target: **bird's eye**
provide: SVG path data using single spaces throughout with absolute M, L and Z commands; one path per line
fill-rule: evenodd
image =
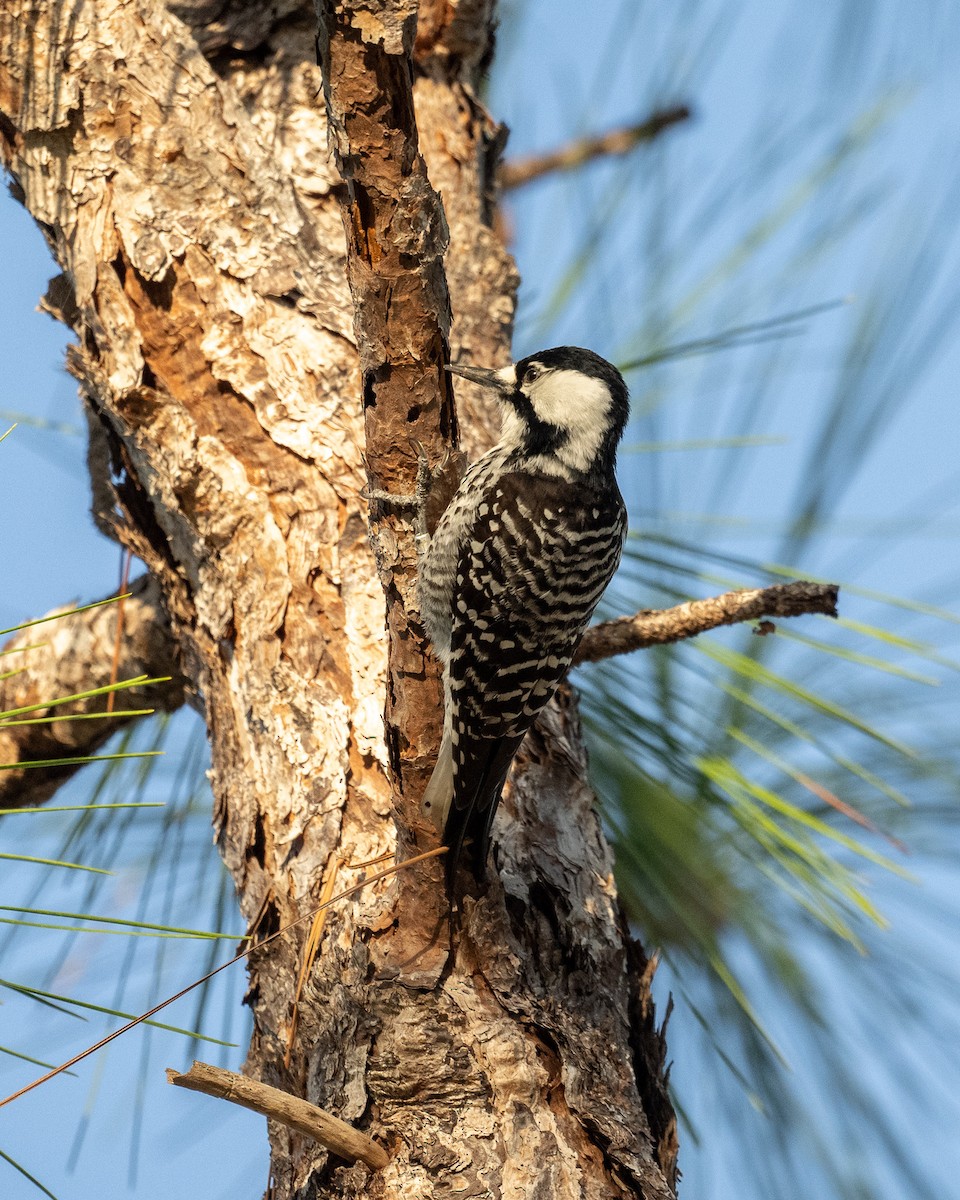
M 525 372 L 523 382 L 527 384 L 531 383 L 537 379 L 542 373 L 542 367 L 538 364 L 531 364 Z

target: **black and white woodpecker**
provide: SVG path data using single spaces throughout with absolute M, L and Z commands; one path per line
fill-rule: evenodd
M 584 631 L 619 562 L 628 521 L 615 476 L 616 451 L 629 414 L 627 387 L 618 369 L 588 349 L 564 346 L 535 353 L 499 371 L 452 364 L 448 370 L 494 391 L 503 411 L 500 442 L 469 468 L 431 537 L 420 522 L 419 602 L 426 630 L 444 669 L 445 716 L 440 756 L 423 798 L 423 812 L 436 824 L 447 847 L 447 879 L 452 892 L 461 855 L 477 878 L 484 877 L 491 827 L 510 765 L 526 733 L 567 672 Z

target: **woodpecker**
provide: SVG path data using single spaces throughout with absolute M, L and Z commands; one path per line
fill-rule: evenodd
M 629 415 L 628 390 L 618 369 L 590 350 L 565 346 L 538 352 L 500 370 L 453 364 L 446 369 L 493 391 L 501 406 L 502 430 L 499 443 L 470 467 L 431 537 L 421 521 L 418 596 L 426 631 L 444 668 L 445 724 L 438 761 L 423 798 L 423 813 L 437 825 L 447 846 L 447 881 L 452 895 L 461 855 L 477 879 L 484 879 L 492 822 L 511 763 L 525 735 L 566 674 L 585 629 L 620 560 L 628 519 L 615 477 L 616 450 Z

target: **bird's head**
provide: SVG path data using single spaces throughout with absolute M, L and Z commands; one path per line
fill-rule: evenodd
M 447 370 L 495 391 L 504 408 L 501 444 L 517 451 L 549 473 L 581 475 L 611 471 L 629 413 L 628 389 L 618 369 L 590 350 L 567 346 L 540 351 L 500 370 L 453 364 Z

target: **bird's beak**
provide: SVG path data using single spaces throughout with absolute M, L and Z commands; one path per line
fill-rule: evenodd
M 456 363 L 446 365 L 447 372 L 460 376 L 480 385 L 506 393 L 512 393 L 515 388 L 515 378 L 512 366 L 504 369 L 496 369 L 477 367 Z

